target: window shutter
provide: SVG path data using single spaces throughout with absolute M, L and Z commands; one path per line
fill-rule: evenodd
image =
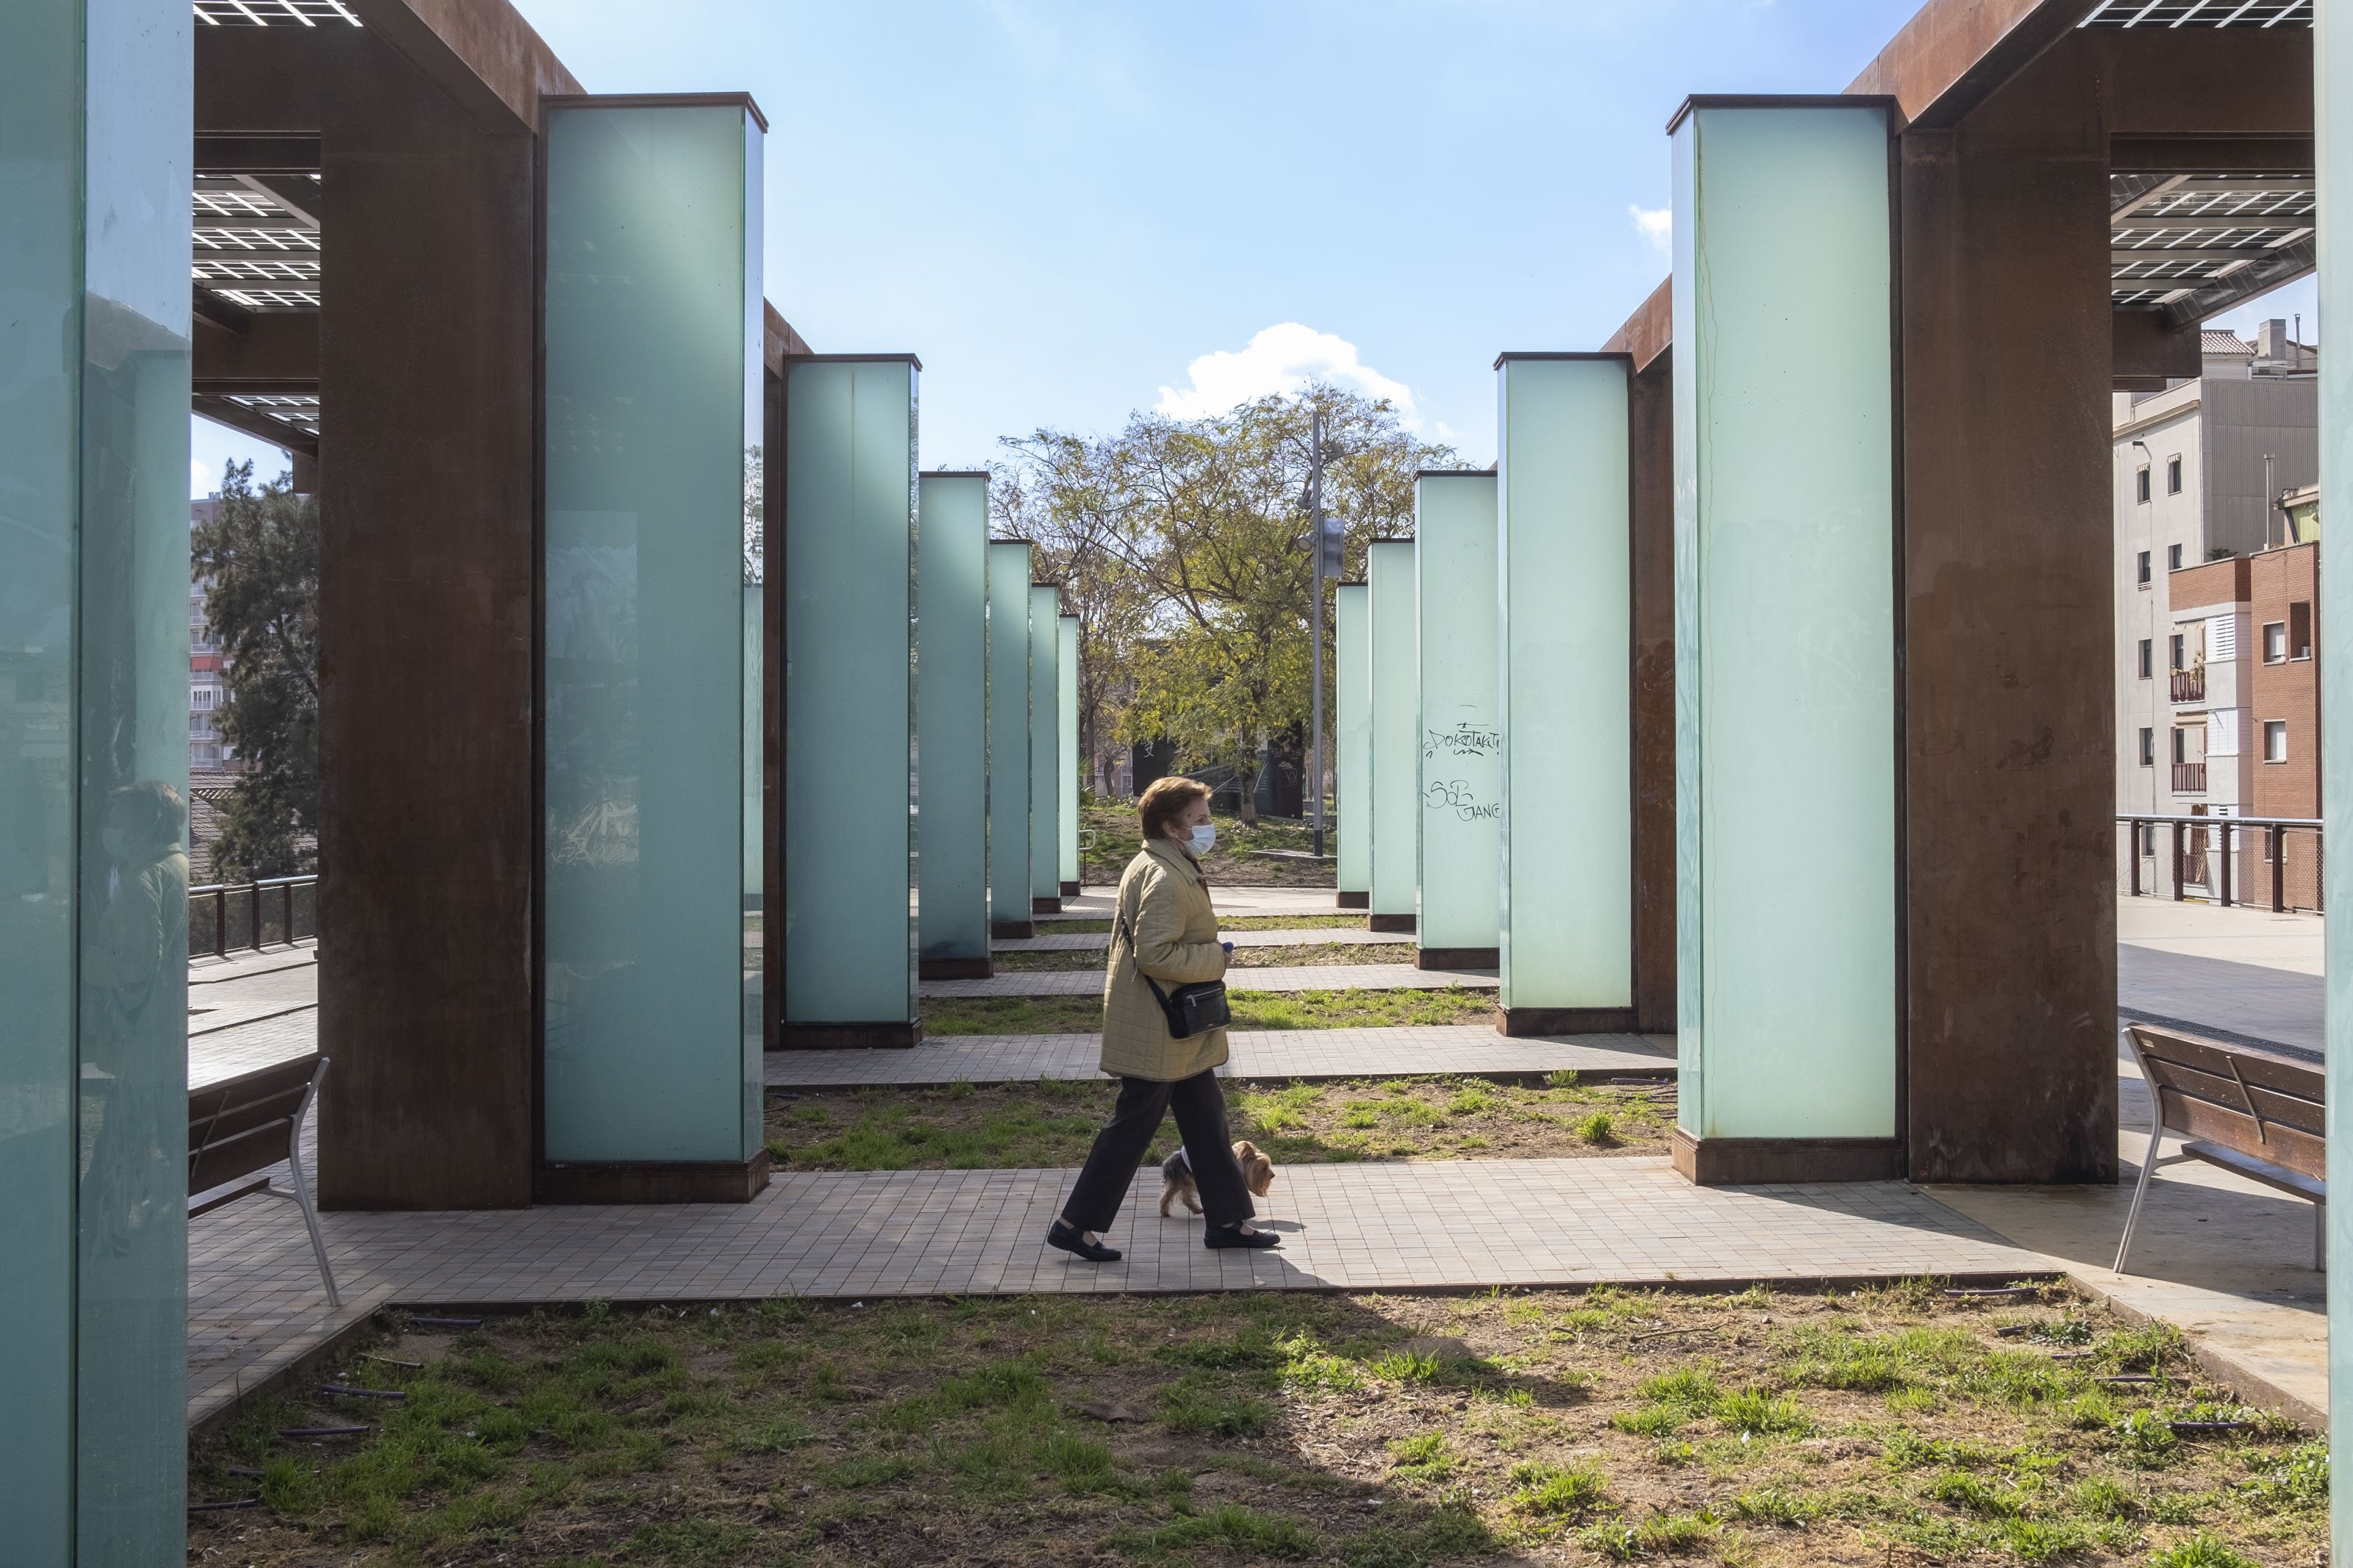
M 2236 659 L 2236 623 L 2234 615 L 2224 614 L 2210 617 L 2207 628 L 2207 658 L 2210 663 Z

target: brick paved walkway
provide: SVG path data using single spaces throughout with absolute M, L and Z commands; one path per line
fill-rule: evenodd
M 1224 978 L 1229 991 L 1280 992 L 1305 990 L 1495 988 L 1499 983 L 1495 971 L 1425 971 L 1402 963 L 1308 965 L 1230 970 Z M 1104 979 L 1099 970 L 1003 973 L 988 979 L 922 981 L 921 994 L 926 997 L 990 997 L 1100 995 Z
M 322 1216 L 348 1308 L 327 1315 L 299 1219 L 289 1205 L 239 1204 L 199 1219 L 190 1233 L 190 1417 L 195 1420 L 336 1328 L 386 1302 L 448 1304 L 757 1299 L 776 1296 L 1425 1287 L 1899 1277 L 1917 1273 L 2017 1276 L 2049 1263 L 1900 1183 L 1754 1189 L 1698 1189 L 1676 1178 L 1662 1157 L 1595 1159 L 1288 1166 L 1261 1213 L 1284 1238 L 1277 1253 L 1208 1252 L 1198 1222 L 1156 1217 L 1156 1173 L 1143 1174 L 1110 1238 L 1130 1254 L 1115 1267 L 1087 1266 L 1043 1247 L 1039 1239 L 1075 1173 L 1067 1170 L 783 1174 L 750 1205 L 681 1206 L 591 1206 L 443 1214 L 339 1213 Z
M 1602 1076 L 1672 1077 L 1676 1063 L 1673 1037 L 1605 1035 L 1508 1039 L 1483 1025 L 1383 1028 L 1231 1031 L 1229 1039 L 1230 1060 L 1221 1076 L 1274 1079 L 1451 1074 L 1514 1077 L 1564 1070 Z M 957 1081 L 1009 1082 L 1099 1078 L 1100 1036 L 1091 1033 L 1004 1036 L 934 1036 L 912 1049 L 794 1050 L 770 1053 L 765 1060 L 770 1088 L 811 1088 L 863 1085 L 928 1086 Z

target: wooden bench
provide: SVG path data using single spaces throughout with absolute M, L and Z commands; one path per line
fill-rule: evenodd
M 301 1209 L 331 1307 L 341 1307 L 301 1158 L 301 1131 L 329 1065 L 329 1058 L 314 1053 L 189 1090 L 187 1212 L 191 1219 L 248 1195 L 261 1194 L 292 1201 Z M 283 1159 L 290 1167 L 291 1192 L 274 1186 L 264 1173 Z
M 2175 1159 L 2197 1159 L 2315 1204 L 2314 1268 L 2326 1267 L 2325 1076 L 2319 1068 L 2163 1028 L 2134 1024 L 2126 1028 L 2126 1040 L 2151 1093 L 2155 1111 L 2141 1173 L 2114 1268 L 2121 1274 L 2166 1134 L 2180 1140 Z

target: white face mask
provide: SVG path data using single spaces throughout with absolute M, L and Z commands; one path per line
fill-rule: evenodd
M 1216 831 L 1213 823 L 1204 823 L 1194 826 L 1190 831 L 1189 837 L 1190 847 L 1197 856 L 1208 854 L 1216 843 Z

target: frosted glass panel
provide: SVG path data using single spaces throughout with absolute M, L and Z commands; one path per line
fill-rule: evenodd
M 746 462 L 760 460 L 759 133 L 742 105 L 628 105 L 551 109 L 546 150 L 544 675 L 544 1145 L 550 1162 L 734 1162 L 748 1157 L 758 1137 L 756 1075 L 747 1075 L 747 899 L 757 899 L 757 846 L 746 840 L 761 703 L 747 616 Z
M 1063 884 L 1074 886 L 1080 881 L 1080 826 L 1078 805 L 1082 779 L 1079 737 L 1079 659 L 1080 623 L 1076 616 L 1059 617 L 1057 679 L 1060 763 L 1059 838 L 1059 875 Z
M 2318 6 L 2315 44 L 2319 308 L 2338 321 L 2353 321 L 2353 33 L 2334 4 Z M 2322 725 L 2320 731 L 2324 840 L 2345 846 L 2353 833 L 2353 576 L 2339 569 L 2324 574 L 2319 587 Z M 2353 1562 L 2353 1204 L 2339 1202 L 2327 1206 L 2328 1376 L 2332 1489 L 2332 1562 Z M 2353 1137 L 2337 1108 L 2353 1103 L 2353 924 L 2340 916 L 2327 922 L 2327 1174 L 2334 1192 L 2353 1191 Z M 2340 357 L 2323 362 L 2319 373 L 2321 516 L 2353 517 L 2353 362 Z M 2324 857 L 2325 904 L 2332 910 L 2352 910 L 2353 856 Z
M 188 319 L 191 14 L 157 0 L 34 0 L 9 12 L 8 50 L 0 51 L 0 136 L 13 205 L 0 281 L 15 330 L 0 333 L 0 1458 L 1 1558 L 27 1564 L 178 1563 L 185 1557 L 187 620 Z
M 1499 370 L 1499 566 L 1501 576 L 1504 891 L 1501 1001 L 1505 1007 L 1625 1009 L 1632 1006 L 1630 512 L 1627 364 L 1621 358 L 1505 358 Z
M 1029 703 L 1030 696 L 1029 612 L 1031 547 L 1028 542 L 993 542 L 988 546 L 989 885 L 992 922 L 1023 923 L 1031 920 L 1030 868 L 1031 853 Z
M 1368 547 L 1367 631 L 1370 648 L 1372 858 L 1370 911 L 1376 916 L 1414 916 L 1417 909 L 1420 831 L 1418 644 L 1414 541 L 1377 541 Z
M 1498 703 L 1496 478 L 1491 473 L 1422 475 L 1417 482 L 1416 565 L 1419 626 L 1420 861 L 1418 943 L 1421 949 L 1493 949 L 1499 942 L 1502 787 Z
M 1894 707 L 1888 130 L 1883 109 L 1861 107 L 1698 107 L 1675 131 L 1673 266 L 1679 971 L 1683 1127 L 1702 1137 L 1886 1137 L 1894 1135 L 1895 1020 Z
M 786 1023 L 911 1023 L 916 1018 L 913 781 L 916 371 L 912 360 L 802 360 L 790 364 L 786 411 L 787 670 L 786 772 Z
M 1052 900 L 1059 896 L 1060 792 L 1058 710 L 1059 593 L 1054 587 L 1032 585 L 1029 608 L 1031 693 L 1030 697 L 1031 890 L 1033 897 Z
M 1337 888 L 1343 891 L 1368 893 L 1371 886 L 1371 818 L 1370 801 L 1371 730 L 1367 587 L 1358 583 L 1337 585 L 1335 605 L 1335 790 L 1337 833 Z
M 987 871 L 987 478 L 984 475 L 931 475 L 919 479 L 919 805 L 920 954 L 925 960 L 985 960 L 989 956 Z

